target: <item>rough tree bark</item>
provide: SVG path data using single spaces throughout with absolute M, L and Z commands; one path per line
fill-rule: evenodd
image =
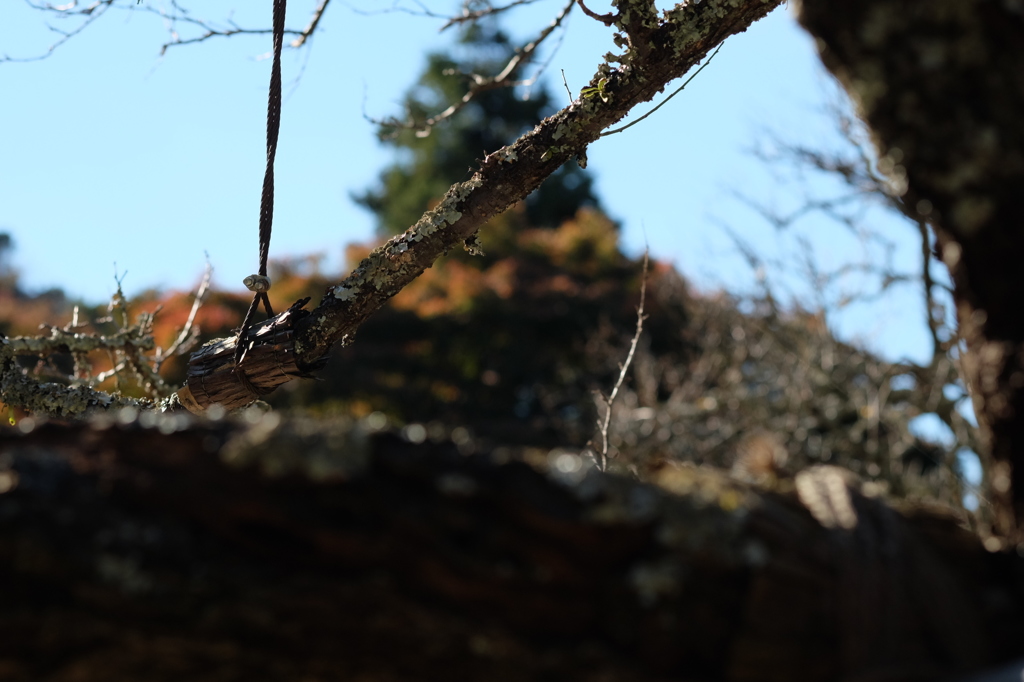
M 1024 254 L 1024 202 L 1020 201 L 1024 167 L 1024 20 L 1020 3 L 985 0 L 804 0 L 799 10 L 801 23 L 816 37 L 823 62 L 839 78 L 872 131 L 885 171 L 906 189 L 904 202 L 934 225 L 941 259 L 949 266 L 954 282 L 960 332 L 968 347 L 965 362 L 976 414 L 997 464 L 989 473 L 998 501 L 1000 531 L 1019 542 L 1024 539 L 1024 278 L 1020 265 Z
M 481 454 L 460 453 L 450 442 L 416 444 L 348 422 L 282 421 L 271 413 L 247 429 L 224 423 L 196 426 L 188 416 L 142 412 L 75 426 L 44 425 L 2 432 L 0 492 L 0 679 L 81 682 L 131 680 L 565 680 L 922 680 L 969 671 L 1020 655 L 1024 638 L 1024 562 L 1014 554 L 991 554 L 950 518 L 919 512 L 908 517 L 858 492 L 858 485 L 835 468 L 821 467 L 761 491 L 704 468 L 667 468 L 649 484 L 598 473 L 570 477 Z

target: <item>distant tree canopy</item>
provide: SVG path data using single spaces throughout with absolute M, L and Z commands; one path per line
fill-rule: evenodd
M 428 55 L 425 72 L 404 99 L 408 118 L 382 123 L 379 130 L 380 139 L 400 152 L 398 161 L 383 172 L 377 186 L 356 196 L 357 201 L 376 215 L 379 235 L 389 236 L 403 232 L 417 221 L 426 209 L 439 200 L 452 183 L 467 179 L 472 170 L 486 154 L 509 144 L 555 110 L 548 91 L 540 80 L 529 89 L 501 87 L 480 92 L 454 116 L 434 126 L 426 135 L 408 122 L 422 121 L 461 99 L 470 87 L 470 74 L 489 74 L 501 69 L 514 53 L 514 47 L 505 33 L 489 22 L 471 25 L 463 30 L 456 51 Z M 562 166 L 524 201 L 531 226 L 554 227 L 573 216 L 580 207 L 599 205 L 592 191 L 592 179 L 573 162 Z

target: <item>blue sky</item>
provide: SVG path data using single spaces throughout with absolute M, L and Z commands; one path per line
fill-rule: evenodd
M 14 263 L 30 291 L 56 286 L 92 301 L 103 301 L 115 290 L 115 262 L 128 295 L 151 287 L 189 289 L 198 281 L 208 252 L 218 287 L 242 291 L 240 280 L 255 269 L 258 205 L 263 168 L 269 36 L 241 36 L 159 51 L 169 34 L 161 18 L 125 3 L 39 62 L 0 63 L 0 131 L 0 227 L 15 238 Z M 728 42 L 710 66 L 664 108 L 629 131 L 600 140 L 589 149 L 589 167 L 605 207 L 622 225 L 626 250 L 639 254 L 647 242 L 655 258 L 673 261 L 699 288 L 750 289 L 753 279 L 722 226 L 735 231 L 766 256 L 793 250 L 792 235 L 779 235 L 736 197 L 738 193 L 783 209 L 800 205 L 807 187 L 782 179 L 748 151 L 772 133 L 810 147 L 831 148 L 838 144 L 827 110 L 837 100 L 836 89 L 817 61 L 812 42 L 784 7 Z M 400 113 L 397 103 L 423 67 L 425 51 L 442 48 L 455 36 L 437 32 L 443 21 L 399 11 L 360 13 L 335 0 L 310 48 L 285 54 L 286 94 L 277 169 L 277 198 L 271 258 L 322 253 L 327 271 L 340 270 L 344 244 L 370 238 L 373 218 L 350 200 L 350 193 L 366 188 L 393 157 L 377 143 L 365 114 L 381 117 Z M 924 357 L 928 350 L 917 292 L 906 289 L 867 309 L 853 308 L 834 319 L 838 331 L 892 357 Z M 609 29 L 575 11 L 546 74 L 556 98 L 564 95 L 560 70 L 575 94 L 591 77 L 602 55 L 612 48 Z M 70 27 L 18 2 L 11 2 L 0 25 L 0 54 L 22 58 L 44 53 L 55 37 L 45 26 Z M 817 220 L 798 226 L 813 244 L 816 262 L 827 269 L 860 255 L 861 246 L 850 234 Z M 205 1 L 202 17 L 215 20 L 231 16 L 240 26 L 269 26 L 270 2 Z M 509 26 L 518 37 L 532 36 L 556 13 L 562 2 L 543 0 L 510 15 Z M 895 259 L 913 270 L 918 247 L 910 231 L 879 213 L 875 220 L 896 239 Z M 303 27 L 315 1 L 291 0 L 288 26 Z M 438 13 L 453 11 L 454 2 L 427 3 Z M 396 6 L 389 0 L 361 6 L 383 10 Z M 165 0 L 144 0 L 144 5 L 158 9 Z

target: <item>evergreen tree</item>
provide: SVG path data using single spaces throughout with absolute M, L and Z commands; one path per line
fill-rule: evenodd
M 454 116 L 436 125 L 425 135 L 406 127 L 384 124 L 379 131 L 381 141 L 400 150 L 400 160 L 384 171 L 377 186 L 356 197 L 359 203 L 377 215 L 379 233 L 384 236 L 401 233 L 414 223 L 455 182 L 469 178 L 472 167 L 487 154 L 512 142 L 553 110 L 550 93 L 542 86 L 534 86 L 526 99 L 521 89 L 501 88 L 481 92 Z M 470 87 L 470 74 L 496 74 L 515 53 L 506 33 L 493 26 L 473 25 L 464 30 L 457 49 L 460 54 L 435 53 L 428 56 L 427 67 L 417 84 L 406 97 L 405 106 L 413 121 L 422 121 L 460 100 Z M 597 206 L 590 177 L 575 164 L 566 164 L 526 200 L 527 220 L 532 226 L 555 227 L 584 206 Z

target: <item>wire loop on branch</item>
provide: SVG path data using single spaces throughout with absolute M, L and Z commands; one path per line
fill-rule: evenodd
M 244 342 L 256 311 L 261 301 L 269 318 L 274 316 L 267 292 L 271 286 L 267 273 L 267 267 L 272 229 L 274 201 L 274 165 L 279 135 L 282 92 L 281 58 L 285 29 L 286 0 L 274 0 L 273 17 L 273 60 L 268 99 L 267 138 L 267 162 L 262 193 L 259 226 L 259 274 L 247 276 L 242 283 L 255 294 L 238 333 L 236 345 L 235 364 L 239 365 L 243 358 L 246 346 Z

